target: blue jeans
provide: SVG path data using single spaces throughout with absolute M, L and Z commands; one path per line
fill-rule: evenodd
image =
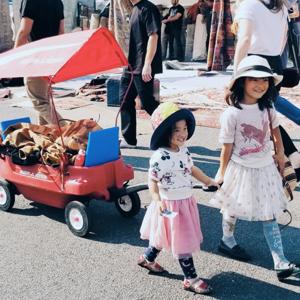
M 298 125 L 300 125 L 300 108 L 294 105 L 286 99 L 279 95 L 276 100 L 274 104 L 276 110 Z

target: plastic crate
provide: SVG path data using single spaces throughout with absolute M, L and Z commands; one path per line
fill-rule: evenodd
M 110 78 L 106 81 L 107 93 L 107 106 L 119 107 L 120 105 L 119 92 L 120 86 L 120 82 L 121 78 L 117 77 L 118 78 Z M 159 79 L 154 79 L 154 91 L 153 93 L 155 98 L 159 103 L 160 99 L 160 83 Z
M 111 78 L 107 79 L 106 83 L 107 91 L 107 106 L 111 106 L 116 107 L 120 106 L 119 94 L 120 82 L 121 77 L 117 77 L 115 78 Z

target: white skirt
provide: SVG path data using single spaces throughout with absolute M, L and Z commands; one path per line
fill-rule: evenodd
M 282 179 L 276 167 L 275 162 L 265 167 L 257 168 L 249 168 L 236 163 L 230 160 L 225 173 L 223 185 L 214 195 L 210 202 L 214 206 L 221 209 L 221 213 L 241 219 L 252 221 L 264 221 L 273 219 L 279 217 L 287 207 L 287 200 L 282 185 Z

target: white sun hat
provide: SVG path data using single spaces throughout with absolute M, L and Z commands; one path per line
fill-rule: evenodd
M 245 77 L 261 78 L 272 77 L 274 80 L 274 84 L 275 86 L 281 82 L 283 78 L 283 76 L 272 72 L 272 71 L 268 62 L 265 58 L 255 55 L 251 55 L 242 59 L 238 66 L 237 70 L 230 82 L 229 85 L 229 89 L 231 90 L 235 82 L 238 78 Z

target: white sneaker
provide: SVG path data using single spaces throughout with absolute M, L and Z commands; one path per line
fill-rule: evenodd
M 134 145 L 127 143 L 128 142 L 124 139 L 120 139 L 120 148 L 126 148 L 135 149 L 136 147 L 136 145 Z

